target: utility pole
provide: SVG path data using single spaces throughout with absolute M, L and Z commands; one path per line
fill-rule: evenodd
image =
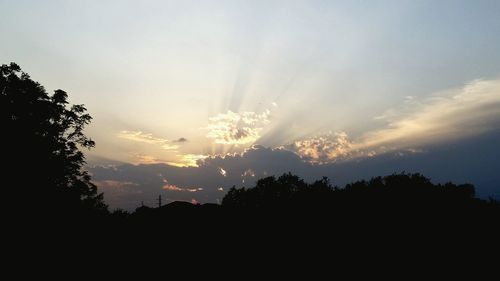
M 158 200 L 158 207 L 159 209 L 162 205 L 162 200 L 161 195 L 159 195 Z

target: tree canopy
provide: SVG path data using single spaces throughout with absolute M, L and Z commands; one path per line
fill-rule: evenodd
M 461 210 L 475 206 L 481 202 L 475 198 L 474 186 L 470 184 L 463 184 L 459 185 L 451 183 L 441 184 L 433 184 L 429 179 L 418 173 L 412 174 L 403 173 L 373 178 L 368 181 L 363 180 L 348 184 L 343 188 L 333 187 L 327 177 L 309 184 L 297 176 L 287 173 L 277 178 L 273 176 L 260 179 L 253 188 L 231 188 L 222 200 L 222 205 L 227 207 L 253 209 L 264 209 L 268 210 L 280 208 L 305 211 L 321 209 L 350 210 L 358 212 L 366 212 L 390 210 L 403 210 L 418 211 L 431 210 L 437 213 L 442 208 Z
M 0 66 L 0 120 L 3 133 L 2 141 L 6 156 L 4 163 L 6 167 L 5 177 L 9 185 L 4 187 L 4 193 L 9 194 L 9 200 L 24 209 L 32 210 L 36 207 L 40 212 L 51 211 L 55 213 L 68 215 L 86 212 L 102 212 L 108 210 L 103 200 L 103 195 L 98 193 L 95 185 L 91 183 L 91 177 L 83 168 L 85 161 L 85 157 L 81 149 L 91 149 L 96 144 L 84 134 L 84 128 L 92 119 L 83 105 L 69 105 L 67 92 L 60 90 L 55 90 L 53 94 L 49 95 L 43 86 L 36 82 L 15 63 Z

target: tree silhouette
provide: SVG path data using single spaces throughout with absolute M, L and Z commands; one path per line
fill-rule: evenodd
M 75 105 L 69 106 L 67 93 L 61 90 L 56 90 L 53 95 L 48 95 L 43 86 L 33 80 L 15 63 L 0 66 L 0 120 L 3 133 L 2 142 L 2 148 L 6 151 L 4 161 L 6 167 L 3 180 L 11 184 L 3 188 L 4 194 L 8 194 L 7 200 L 17 206 L 22 206 L 22 210 L 34 211 L 38 214 L 51 215 L 72 215 L 93 212 L 106 212 L 107 208 L 103 201 L 103 195 L 98 193 L 95 185 L 91 183 L 90 175 L 82 169 L 86 159 L 79 148 L 90 148 L 94 146 L 94 142 L 83 133 L 84 127 L 91 122 L 91 116 L 86 113 L 86 108 L 82 105 Z
M 295 205 L 314 203 L 323 202 L 335 188 L 331 186 L 328 179 L 324 178 L 311 184 L 307 184 L 299 177 L 290 173 L 286 173 L 277 178 L 273 176 L 263 178 L 258 180 L 255 187 L 249 189 L 232 187 L 225 196 L 222 201 L 222 205 L 229 207 L 252 208 L 258 208 L 271 209 L 291 207 Z
M 497 206 L 495 200 L 489 203 L 474 197 L 474 186 L 470 184 L 463 184 L 459 185 L 451 183 L 441 184 L 434 184 L 427 178 L 420 174 L 394 174 L 382 177 L 375 177 L 367 181 L 363 180 L 347 184 L 343 189 L 331 185 L 327 177 L 309 184 L 298 177 L 288 173 L 277 178 L 273 176 L 260 179 L 253 188 L 231 188 L 222 201 L 222 206 L 234 209 L 272 210 L 277 209 L 298 210 L 302 212 L 316 211 L 320 210 L 327 214 L 338 211 L 374 216 L 381 215 L 397 216 L 403 212 L 414 214 L 420 216 L 453 213 L 466 213 L 470 214 L 481 209 L 485 210 Z

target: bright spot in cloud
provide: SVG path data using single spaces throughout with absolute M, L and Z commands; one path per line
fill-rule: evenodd
M 182 188 L 175 185 L 169 183 L 167 179 L 165 179 L 160 173 L 159 175 L 162 180 L 162 181 L 164 184 L 162 187 L 163 190 L 175 191 L 182 192 L 194 192 L 201 191 L 204 189 L 202 188 Z
M 165 185 L 161 188 L 165 190 L 176 191 L 184 191 L 183 189 L 178 187 L 174 185 L 168 184 Z
M 133 154 L 134 162 L 134 163 L 139 164 L 153 164 L 164 163 L 166 162 L 162 160 L 150 155 L 148 155 L 137 153 L 138 154 Z
M 224 188 L 223 187 L 219 187 L 218 186 L 217 191 L 222 191 L 220 192 L 224 191 Z
M 227 173 L 226 170 L 225 170 L 221 167 L 219 167 L 219 172 L 223 177 L 227 177 Z
M 178 155 L 182 157 L 181 158 L 180 161 L 176 162 L 168 162 L 168 164 L 173 166 L 180 167 L 199 167 L 200 161 L 202 161 L 209 156 L 206 155 L 194 154 L 186 154 L 182 155 Z
M 244 177 L 255 177 L 255 173 L 252 169 L 248 169 L 246 170 L 245 170 L 241 176 Z
M 237 113 L 230 111 L 216 115 L 216 116 L 209 118 L 209 123 L 207 127 L 208 130 L 207 137 L 213 139 L 216 144 L 229 144 L 238 145 L 252 143 L 256 141 L 260 136 L 260 131 L 262 130 L 263 126 L 269 123 L 270 110 L 265 110 L 264 112 L 259 114 L 254 112 L 249 112 Z

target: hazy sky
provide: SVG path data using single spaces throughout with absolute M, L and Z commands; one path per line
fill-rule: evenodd
M 497 132 L 500 118 L 500 1 L 164 1 L 44 1 L 0 0 L 0 63 L 15 62 L 50 91 L 60 88 L 68 92 L 72 103 L 84 103 L 95 120 L 87 132 L 98 144 L 88 156 L 93 165 L 114 163 L 149 164 L 135 167 L 153 167 L 156 162 L 166 166 L 207 166 L 225 153 L 241 153 L 254 145 L 262 145 L 250 151 L 291 152 L 305 168 L 296 170 L 306 177 L 330 166 L 399 154 L 409 157 L 434 157 L 439 149 L 454 144 L 479 142 Z M 172 199 L 185 190 L 210 187 L 176 185 L 158 171 L 157 189 L 169 191 Z M 102 186 L 141 186 L 139 182 L 97 176 Z M 258 169 L 239 154 L 245 163 L 243 171 Z M 219 169 L 226 171 L 231 167 L 214 167 L 217 176 L 228 178 Z M 179 168 L 178 174 L 202 168 Z M 400 161 L 387 171 L 400 171 Z M 497 154 L 497 150 L 486 152 L 484 159 Z M 485 160 L 475 164 L 491 167 L 492 163 Z M 450 179 L 459 178 L 459 172 L 450 172 Z M 222 187 L 215 183 L 209 188 L 216 190 Z M 211 195 L 201 200 L 215 201 Z M 500 177 L 491 179 L 500 184 Z M 493 167 L 500 172 L 500 164 Z

